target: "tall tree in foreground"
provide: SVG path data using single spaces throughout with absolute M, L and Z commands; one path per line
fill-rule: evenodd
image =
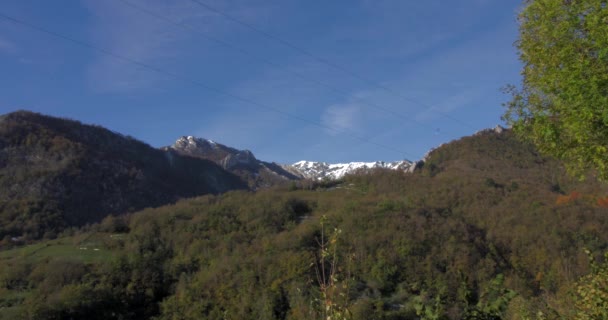
M 608 0 L 525 0 L 525 5 L 519 16 L 520 26 L 520 38 L 517 45 L 524 68 L 522 72 L 523 80 L 521 88 L 511 86 L 506 89 L 514 98 L 506 104 L 507 109 L 503 117 L 519 136 L 534 143 L 540 151 L 563 160 L 571 172 L 581 176 L 589 169 L 596 170 L 600 179 L 608 182 Z M 605 263 L 600 265 L 591 260 L 593 272 L 579 280 L 576 289 L 576 319 L 606 319 L 608 315 L 608 268 Z
M 507 109 L 503 117 L 518 135 L 534 143 L 542 152 L 564 160 L 571 171 L 580 176 L 586 169 L 596 169 L 601 180 L 608 180 L 608 0 L 525 0 L 525 5 L 519 16 L 520 26 L 520 38 L 517 44 L 521 60 L 524 64 L 522 88 L 511 86 L 506 89 L 514 98 L 506 104 Z

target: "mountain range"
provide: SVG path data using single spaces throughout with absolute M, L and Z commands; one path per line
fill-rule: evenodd
M 358 162 L 340 163 L 332 164 L 324 162 L 304 161 L 300 161 L 290 165 L 285 165 L 284 168 L 289 171 L 295 172 L 300 176 L 308 179 L 319 180 L 333 180 L 342 178 L 348 174 L 363 173 L 378 169 L 387 169 L 391 170 L 412 171 L 415 164 L 407 160 L 401 160 L 403 161 L 387 162 L 382 161 L 370 162 Z
M 286 170 L 279 164 L 258 160 L 250 150 L 239 150 L 224 145 L 211 140 L 189 136 L 182 136 L 172 146 L 161 148 L 163 150 L 171 150 L 183 155 L 212 161 L 226 170 L 240 177 L 247 182 L 248 186 L 253 189 L 267 187 L 287 181 L 300 179 L 301 176 Z
M 305 179 L 315 180 L 338 179 L 352 173 L 359 173 L 381 168 L 407 171 L 413 165 L 407 161 L 388 163 L 383 162 L 335 164 L 301 161 L 290 166 L 258 160 L 250 150 L 239 150 L 210 140 L 188 136 L 180 137 L 173 145 L 157 149 L 133 138 L 95 125 L 88 125 L 72 120 L 53 117 L 26 111 L 17 111 L 0 117 L 0 238 L 9 237 L 39 238 L 45 235 L 51 237 L 65 228 L 99 221 L 109 214 L 120 214 L 171 203 L 180 199 L 209 193 L 214 194 L 240 189 L 257 190 Z
M 225 169 L 242 177 L 254 188 L 265 187 L 288 180 L 310 179 L 315 180 L 333 180 L 343 178 L 346 174 L 361 173 L 376 169 L 407 170 L 413 169 L 413 163 L 407 160 L 391 162 L 378 161 L 374 162 L 356 162 L 331 164 L 326 162 L 300 161 L 290 165 L 258 160 L 251 151 L 232 148 L 211 140 L 189 136 L 181 136 L 172 146 L 161 148 L 165 150 L 174 150 L 180 154 L 210 160 L 221 166 Z
M 354 169 L 353 173 L 335 181 L 281 179 L 269 188 L 247 185 L 243 177 L 253 177 L 269 167 L 251 154 L 210 141 L 187 136 L 171 147 L 158 149 L 100 127 L 24 112 L 0 117 L 0 233 L 0 319 L 321 319 L 319 312 L 335 301 L 348 307 L 353 319 L 525 319 L 533 315 L 552 315 L 546 319 L 574 319 L 573 291 L 590 271 L 608 247 L 608 187 L 595 179 L 592 172 L 584 182 L 567 175 L 561 161 L 541 155 L 533 145 L 520 141 L 511 130 L 488 129 L 434 148 L 420 162 L 335 165 L 307 162 L 295 163 L 300 169 L 337 175 L 344 169 Z M 349 289 L 344 296 L 338 288 L 327 301 L 318 298 L 325 283 L 317 278 L 324 265 L 339 287 Z

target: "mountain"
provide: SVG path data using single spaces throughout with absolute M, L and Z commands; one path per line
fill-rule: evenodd
M 172 150 L 180 154 L 193 157 L 212 161 L 245 180 L 251 188 L 258 189 L 256 188 L 267 187 L 288 181 L 300 179 L 298 175 L 288 171 L 278 164 L 258 160 L 250 150 L 239 150 L 224 145 L 211 140 L 189 136 L 182 136 L 172 146 L 163 148 L 165 150 Z
M 189 136 L 181 136 L 172 146 L 163 148 L 165 150 L 174 150 L 181 154 L 213 161 L 227 170 L 234 173 L 247 181 L 252 188 L 266 187 L 282 183 L 286 181 L 303 179 L 320 180 L 328 179 L 333 180 L 339 179 L 348 174 L 359 173 L 368 173 L 375 169 L 406 170 L 413 169 L 412 163 L 406 160 L 391 162 L 356 162 L 332 164 L 324 162 L 301 161 L 291 165 L 285 165 L 258 160 L 250 150 L 240 150 L 206 139 Z
M 118 214 L 171 203 L 181 198 L 246 188 L 245 184 L 237 177 L 210 161 L 183 156 L 172 150 L 158 150 L 129 136 L 124 136 L 98 126 L 86 125 L 76 121 L 52 117 L 25 111 L 21 111 L 0 116 L 0 239 L 6 236 L 15 237 L 38 238 L 47 233 L 48 237 L 70 226 L 78 226 L 99 221 L 109 214 Z
M 340 179 L 349 174 L 370 173 L 377 169 L 383 169 L 414 173 L 414 170 L 423 166 L 428 160 L 431 154 L 447 145 L 447 142 L 430 150 L 421 160 L 414 162 L 406 160 L 390 162 L 379 161 L 373 162 L 358 162 L 340 163 L 332 164 L 324 162 L 306 161 L 300 161 L 290 165 L 283 165 L 284 169 L 300 177 L 315 180 L 323 180 L 327 179 L 332 180 Z M 494 134 L 500 135 L 504 132 L 511 132 L 499 125 L 491 129 L 485 129 L 477 132 L 472 136 L 484 136 Z
M 349 175 L 334 184 L 306 184 L 248 192 L 236 192 L 198 197 L 116 218 L 127 227 L 109 219 L 64 238 L 0 252 L 0 319 L 303 319 L 326 319 L 326 312 L 348 310 L 352 319 L 528 319 L 533 315 L 550 319 L 576 319 L 580 281 L 600 282 L 583 276 L 592 272 L 601 276 L 590 257 L 600 264 L 608 245 L 608 187 L 590 176 L 584 183 L 567 175 L 561 162 L 541 155 L 532 145 L 520 142 L 510 130 L 489 130 L 445 144 L 430 152 L 410 173 L 399 170 L 372 170 L 371 174 Z M 598 290 L 595 284 L 587 297 Z
M 375 162 L 357 162 L 330 164 L 325 162 L 300 161 L 288 166 L 283 166 L 286 170 L 293 172 L 307 179 L 320 180 L 328 179 L 333 180 L 343 178 L 346 174 L 362 173 L 369 172 L 376 169 L 384 169 L 406 171 L 413 169 L 413 163 L 406 160 L 390 162 L 377 161 Z

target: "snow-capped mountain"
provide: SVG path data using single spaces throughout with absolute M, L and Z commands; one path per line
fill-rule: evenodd
M 302 161 L 289 165 L 280 165 L 259 160 L 248 150 L 240 150 L 226 146 L 211 140 L 189 136 L 182 136 L 169 148 L 182 154 L 210 160 L 220 165 L 225 169 L 249 180 L 250 185 L 260 186 L 271 185 L 275 182 L 288 180 L 305 179 L 321 180 L 326 179 L 339 179 L 350 173 L 359 173 L 381 168 L 385 169 L 409 171 L 414 170 L 415 164 L 407 160 L 391 162 L 378 161 L 374 162 L 356 162 L 332 164 L 324 162 Z
M 172 146 L 164 148 L 173 150 L 181 154 L 204 159 L 212 161 L 221 166 L 225 169 L 243 178 L 253 188 L 265 187 L 273 185 L 278 182 L 300 179 L 300 176 L 287 171 L 278 164 L 259 160 L 248 150 L 239 150 L 216 142 L 212 140 L 190 136 L 181 136 Z
M 291 172 L 297 171 L 303 178 L 320 180 L 327 179 L 338 179 L 343 177 L 348 174 L 359 172 L 363 172 L 374 169 L 387 169 L 408 171 L 415 165 L 411 162 L 406 160 L 390 162 L 379 161 L 373 162 L 355 162 L 331 164 L 324 162 L 300 161 L 288 166 L 296 170 L 285 168 Z
M 254 164 L 257 159 L 247 150 L 239 150 L 214 142 L 216 141 L 190 136 L 182 136 L 169 148 L 188 155 L 202 158 L 213 161 L 221 165 L 225 168 L 228 169 L 222 162 L 229 162 L 227 158 L 232 157 L 238 157 L 244 160 L 249 159 L 250 164 Z M 247 155 L 251 155 L 248 158 Z

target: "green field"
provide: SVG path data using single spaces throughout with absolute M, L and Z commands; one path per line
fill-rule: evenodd
M 0 251 L 0 277 L 4 273 L 18 272 L 16 268 L 20 268 L 24 265 L 28 265 L 33 269 L 40 265 L 53 261 L 59 260 L 66 261 L 77 261 L 86 264 L 98 264 L 111 261 L 116 257 L 118 251 L 116 243 L 124 238 L 124 235 L 103 233 L 93 233 L 84 236 L 80 236 L 67 237 L 45 242 L 17 247 L 8 250 Z M 0 320 L 5 319 L 17 319 L 21 310 L 20 306 L 24 300 L 32 294 L 31 288 L 24 287 L 12 290 L 6 289 L 0 290 Z
M 3 251 L 0 251 L 0 261 L 5 260 L 11 260 L 17 258 L 22 259 L 30 263 L 35 263 L 43 260 L 62 259 L 72 259 L 81 261 L 87 263 L 109 261 L 115 256 L 115 252 L 109 248 L 109 243 L 117 241 L 120 235 L 113 235 L 112 234 L 94 234 L 83 239 L 75 237 L 64 238 L 46 242 L 34 244 Z

